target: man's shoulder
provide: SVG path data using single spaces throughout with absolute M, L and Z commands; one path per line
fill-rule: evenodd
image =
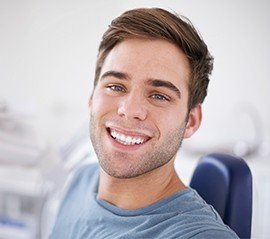
M 165 234 L 162 233 L 157 236 L 158 239 L 168 238 L 169 239 L 178 239 L 176 238 L 183 239 L 212 239 L 216 238 L 221 239 L 239 239 L 239 238 L 235 232 L 228 228 L 229 229 L 211 229 L 205 228 L 207 229 L 200 228 L 202 229 L 196 229 L 196 227 L 193 231 L 192 228 L 187 228 L 186 232 L 184 229 L 184 231 L 179 228 L 175 228 L 174 230 Z
M 160 237 L 167 235 L 167 238 L 234 238 L 238 238 L 236 234 L 226 225 L 224 224 L 219 215 L 212 206 L 206 203 L 198 194 L 195 190 L 188 188 L 181 192 L 172 200 L 166 203 L 165 207 L 162 209 L 163 213 L 171 212 L 169 223 L 161 231 Z M 175 212 L 174 216 L 172 212 Z
M 166 238 L 188 238 L 201 239 L 216 238 L 225 239 L 229 238 L 231 239 L 235 239 L 239 238 L 234 231 L 233 231 L 226 225 L 223 222 L 210 217 L 202 218 L 204 217 L 200 215 L 197 217 L 186 215 L 180 216 L 175 217 L 173 221 L 168 225 L 166 229 L 161 231 L 158 238 L 164 238 L 166 235 Z
M 211 238 L 228 239 L 239 239 L 239 238 L 236 234 L 236 233 L 232 231 L 232 230 L 228 228 L 227 230 L 215 229 L 211 229 L 203 231 L 193 236 L 192 239 L 207 239 Z

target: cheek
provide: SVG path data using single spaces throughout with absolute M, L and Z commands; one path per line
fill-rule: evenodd
M 90 109 L 92 114 L 97 115 L 102 115 L 107 113 L 115 108 L 116 108 L 117 104 L 113 98 L 99 93 L 98 91 L 97 93 L 93 95 L 93 101 L 92 99 L 91 109 Z
M 176 109 L 164 112 L 160 111 L 153 113 L 152 111 L 152 117 L 156 126 L 159 130 L 161 134 L 167 134 L 168 132 L 172 132 L 178 130 L 182 130 L 185 125 L 187 111 L 186 108 L 181 111 L 182 110 L 176 110 Z
M 168 111 L 164 112 L 161 110 L 151 110 L 153 111 L 149 111 L 149 115 L 148 119 L 154 124 L 156 129 L 157 129 L 159 133 L 159 137 L 163 137 L 162 136 L 167 134 L 167 133 L 172 127 L 172 121 L 173 121 L 172 117 L 169 116 Z

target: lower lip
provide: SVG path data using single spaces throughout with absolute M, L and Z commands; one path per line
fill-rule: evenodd
M 146 142 L 142 143 L 143 144 L 128 145 L 124 145 L 117 141 L 112 137 L 108 131 L 107 130 L 107 134 L 111 143 L 112 143 L 112 145 L 120 149 L 128 151 L 136 150 L 144 146 Z

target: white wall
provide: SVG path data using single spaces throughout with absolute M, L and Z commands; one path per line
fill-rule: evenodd
M 252 166 L 260 165 L 259 169 L 254 170 L 259 182 L 264 181 L 263 188 L 270 185 L 269 177 L 265 181 L 268 172 L 270 153 L 270 112 L 268 104 L 269 100 L 270 83 L 269 79 L 270 71 L 269 57 L 270 53 L 270 1 L 264 0 L 255 1 L 249 0 L 224 1 L 204 0 L 132 1 L 118 0 L 114 1 L 64 0 L 0 0 L 0 100 L 3 99 L 18 111 L 29 112 L 36 116 L 27 120 L 36 124 L 42 138 L 46 141 L 55 142 L 68 136 L 88 120 L 87 100 L 91 92 L 98 45 L 102 34 L 111 20 L 125 10 L 135 7 L 163 7 L 173 10 L 190 18 L 207 43 L 212 54 L 215 58 L 215 65 L 209 88 L 209 93 L 204 105 L 204 119 L 200 131 L 183 145 L 190 152 L 206 153 L 219 149 L 231 153 L 236 147 L 239 153 L 248 151 L 254 146 L 258 146 L 259 151 L 247 157 Z
M 197 144 L 187 144 L 195 150 L 204 150 L 208 146 L 234 142 L 242 138 L 252 144 L 256 136 L 254 126 L 249 116 L 251 112 L 256 122 L 260 120 L 264 139 L 269 145 L 270 139 L 270 112 L 267 106 L 270 84 L 268 80 L 269 72 L 270 38 L 269 29 L 270 17 L 268 13 L 270 9 L 270 2 L 245 0 L 231 1 L 200 1 L 196 0 L 184 1 L 112 1 L 109 6 L 105 0 L 98 1 L 52 0 L 47 1 L 25 0 L 0 0 L 0 97 L 16 106 L 26 107 L 38 115 L 38 121 L 44 135 L 52 140 L 62 137 L 65 132 L 75 130 L 82 121 L 87 119 L 87 100 L 91 91 L 97 47 L 102 34 L 112 19 L 126 9 L 145 6 L 156 6 L 168 8 L 189 17 L 205 39 L 215 60 L 214 70 L 209 88 L 209 94 L 205 104 L 204 124 L 199 132 L 191 141 Z

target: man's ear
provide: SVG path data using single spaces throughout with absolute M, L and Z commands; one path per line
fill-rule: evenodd
M 199 127 L 201 123 L 202 117 L 202 108 L 201 104 L 198 104 L 190 111 L 188 117 L 185 131 L 184 136 L 184 138 L 188 138 L 192 136 L 197 130 Z

